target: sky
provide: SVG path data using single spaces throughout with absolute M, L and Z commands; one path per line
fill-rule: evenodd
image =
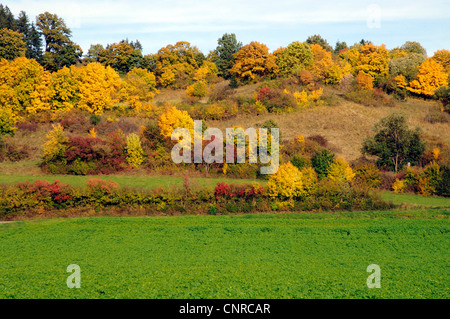
M 3 5 L 7 5 L 16 17 L 23 9 L 33 22 L 36 16 L 46 11 L 57 15 L 63 19 L 72 31 L 72 40 L 81 46 L 85 54 L 93 43 L 105 45 L 127 38 L 131 41 L 139 40 L 143 47 L 143 54 L 155 53 L 161 48 L 179 41 L 187 41 L 196 46 L 205 54 L 216 48 L 218 39 L 225 33 L 235 33 L 238 40 L 245 44 L 256 41 L 266 44 L 272 52 L 281 46 L 285 47 L 295 41 L 305 41 L 310 35 L 319 34 L 334 47 L 336 41 L 345 41 L 349 46 L 363 39 L 371 41 L 377 45 L 385 44 L 388 49 L 399 47 L 407 41 L 419 41 L 431 57 L 438 49 L 450 49 L 450 0 L 369 0 L 338 0 L 304 1 L 282 0 L 196 0 L 74 0 L 70 1 L 52 0 L 0 0 Z

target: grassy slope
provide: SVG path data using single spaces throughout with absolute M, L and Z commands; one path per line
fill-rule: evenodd
M 0 225 L 0 298 L 449 298 L 448 252 L 449 210 L 430 210 L 393 213 L 290 214 L 223 216 L 197 216 L 134 218 L 95 218 L 42 220 Z M 68 289 L 66 285 L 67 274 L 66 267 L 70 264 L 78 264 L 81 268 L 81 289 Z M 367 266 L 374 263 L 381 267 L 381 289 L 367 289 Z

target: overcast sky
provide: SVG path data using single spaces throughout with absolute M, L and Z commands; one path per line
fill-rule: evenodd
M 143 46 L 143 54 L 156 53 L 161 47 L 181 41 L 187 41 L 196 46 L 206 54 L 217 46 L 217 39 L 225 33 L 235 33 L 239 41 L 245 44 L 255 41 L 265 43 L 271 51 L 295 41 L 305 41 L 308 36 L 319 33 L 334 47 L 336 41 L 346 41 L 348 45 L 358 42 L 363 38 L 371 41 L 378 45 L 384 44 L 390 49 L 401 45 L 407 41 L 418 41 L 425 47 L 429 56 L 439 49 L 450 49 L 450 20 L 448 16 L 450 9 L 450 0 L 388 0 L 357 1 L 349 0 L 294 1 L 290 0 L 220 0 L 197 1 L 193 0 L 120 0 L 116 1 L 104 0 L 75 0 L 71 1 L 45 0 L 0 0 L 3 4 L 8 6 L 16 17 L 21 10 L 25 11 L 33 21 L 38 14 L 48 11 L 62 17 L 72 31 L 72 40 L 80 45 L 86 54 L 91 44 L 99 43 L 105 45 L 127 38 L 131 41 L 138 39 Z

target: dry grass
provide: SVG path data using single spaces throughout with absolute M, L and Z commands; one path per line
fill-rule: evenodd
M 394 112 L 404 112 L 407 116 L 410 127 L 420 127 L 426 137 L 437 137 L 446 141 L 450 140 L 450 127 L 448 123 L 429 123 L 423 120 L 431 108 L 439 108 L 438 102 L 430 102 L 418 100 L 412 100 L 402 103 L 397 103 L 397 107 L 368 107 L 338 98 L 335 106 L 319 106 L 290 114 L 243 115 L 235 118 L 222 121 L 210 121 L 208 126 L 223 129 L 239 125 L 245 128 L 260 124 L 269 119 L 274 120 L 279 126 L 284 140 L 292 139 L 300 134 L 306 137 L 319 134 L 325 137 L 334 148 L 338 155 L 344 156 L 348 160 L 352 160 L 361 156 L 360 151 L 363 139 L 373 134 L 373 127 L 376 122 Z

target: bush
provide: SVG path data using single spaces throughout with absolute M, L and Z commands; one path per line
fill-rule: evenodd
M 317 173 L 320 180 L 326 177 L 327 177 L 330 170 L 330 167 L 334 160 L 335 156 L 335 154 L 331 151 L 327 149 L 317 151 L 311 161 L 313 167 Z
M 92 114 L 90 118 L 90 120 L 91 124 L 95 126 L 99 124 L 101 120 L 101 116 L 100 115 Z
M 365 186 L 369 188 L 373 188 L 378 187 L 381 183 L 381 174 L 374 163 L 360 163 L 353 166 L 353 170 L 355 173 L 355 178 L 354 182 Z
M 276 173 L 270 176 L 269 180 L 267 184 L 267 193 L 271 198 L 290 199 L 300 198 L 306 196 L 307 194 L 304 187 L 303 174 L 294 166 L 289 162 L 288 163 L 281 165 Z
M 304 169 L 302 168 L 310 167 L 311 165 L 311 160 L 301 155 L 295 155 L 290 161 L 294 166 L 300 170 Z
M 127 162 L 133 167 L 137 168 L 138 167 L 143 163 L 145 159 L 145 155 L 143 151 L 139 137 L 137 134 L 131 133 L 133 134 L 128 135 L 126 139 L 126 144 L 125 149 Z

